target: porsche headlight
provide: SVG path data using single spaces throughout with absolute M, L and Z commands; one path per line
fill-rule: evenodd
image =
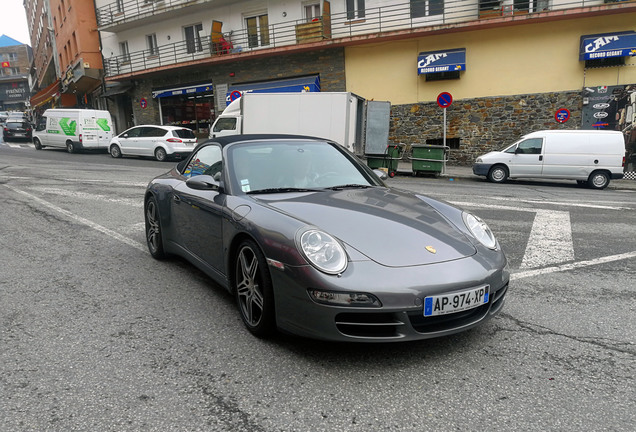
M 300 249 L 309 262 L 318 269 L 329 274 L 337 274 L 343 272 L 347 266 L 347 257 L 343 247 L 335 238 L 321 230 L 315 229 L 311 229 L 304 232 L 300 235 L 299 242 Z
M 476 163 L 482 163 L 483 161 L 481 157 L 479 157 L 476 159 Z
M 496 240 L 494 235 L 488 226 L 483 220 L 476 216 L 470 213 L 464 212 L 463 211 L 462 215 L 464 222 L 466 226 L 475 238 L 482 244 L 490 249 L 496 249 Z

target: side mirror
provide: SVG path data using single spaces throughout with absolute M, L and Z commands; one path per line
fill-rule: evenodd
M 385 180 L 388 179 L 388 173 L 382 170 L 378 169 L 374 169 L 373 171 L 381 180 Z
M 189 178 L 186 182 L 186 184 L 189 188 L 197 190 L 220 190 L 220 183 L 211 176 L 207 175 L 199 175 Z

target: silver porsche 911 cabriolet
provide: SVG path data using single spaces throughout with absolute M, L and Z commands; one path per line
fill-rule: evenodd
M 170 254 L 181 255 L 235 295 L 245 327 L 258 336 L 267 336 L 278 330 L 312 338 L 337 341 L 383 342 L 424 339 L 456 333 L 481 324 L 501 310 L 509 283 L 507 260 L 489 227 L 477 216 L 426 196 L 393 189 L 382 182 L 383 172 L 370 169 L 338 144 L 317 138 L 285 135 L 241 135 L 211 139 L 199 145 L 188 159 L 149 183 L 145 196 L 146 238 L 151 255 L 159 260 Z

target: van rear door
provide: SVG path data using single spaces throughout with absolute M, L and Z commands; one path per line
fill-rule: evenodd
M 110 143 L 113 137 L 112 119 L 109 112 L 103 112 L 97 111 L 96 116 L 98 148 L 103 148 L 108 149 Z
M 525 139 L 519 142 L 511 159 L 509 165 L 510 173 L 510 177 L 537 177 L 542 174 L 543 166 L 543 159 L 544 137 L 534 137 Z

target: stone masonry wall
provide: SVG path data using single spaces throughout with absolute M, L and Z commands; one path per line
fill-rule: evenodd
M 460 149 L 451 149 L 449 155 L 449 164 L 470 166 L 479 155 L 502 148 L 507 144 L 511 144 L 525 134 L 536 130 L 547 129 L 575 129 L 581 126 L 582 99 L 579 92 L 563 92 L 559 93 L 533 94 L 473 99 L 455 100 L 447 110 L 447 138 L 460 138 Z M 389 143 L 405 143 L 407 154 L 411 145 L 426 144 L 427 139 L 443 138 L 443 111 L 435 102 L 392 106 Z M 561 108 L 568 108 L 571 113 L 570 119 L 564 124 L 556 123 L 555 112 Z

